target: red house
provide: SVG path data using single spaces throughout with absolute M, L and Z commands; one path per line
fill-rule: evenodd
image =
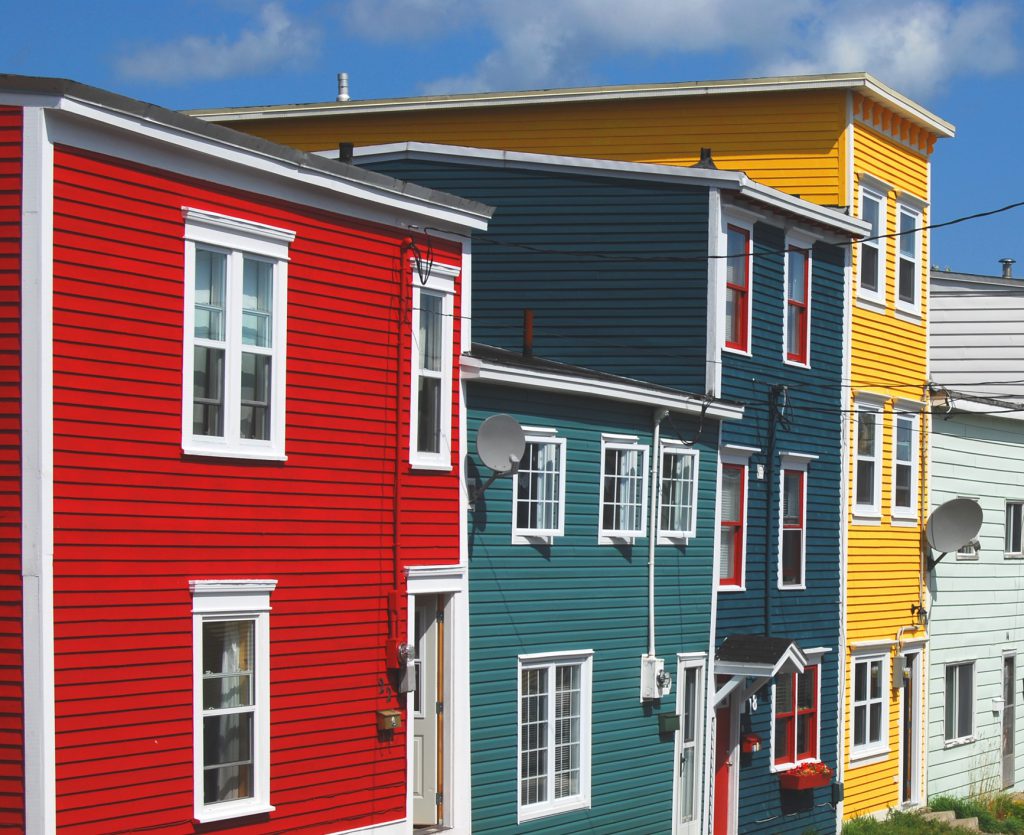
M 0 75 L 0 273 L 2 353 L 0 442 L 4 499 L 0 537 L 0 828 L 32 833 L 201 832 L 277 833 L 410 832 L 415 821 L 468 832 L 467 615 L 459 466 L 463 438 L 458 357 L 468 342 L 469 235 L 487 226 L 489 208 L 296 151 L 73 82 Z

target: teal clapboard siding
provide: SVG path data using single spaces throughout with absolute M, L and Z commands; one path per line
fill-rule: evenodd
M 840 650 L 840 577 L 842 368 L 844 289 L 844 250 L 820 243 L 813 247 L 810 369 L 783 362 L 784 268 L 782 251 L 787 244 L 783 230 L 763 222 L 754 225 L 753 307 L 751 356 L 723 353 L 723 396 L 746 404 L 745 419 L 724 425 L 721 442 L 759 448 L 749 461 L 745 591 L 718 593 L 717 641 L 731 634 L 766 634 L 795 639 L 803 649 L 828 647 L 820 667 L 819 759 L 836 768 Z M 778 778 L 770 772 L 772 704 L 768 687 L 750 717 L 751 729 L 766 742 L 761 751 L 744 758 L 740 768 L 739 832 L 801 831 L 834 832 L 836 823 L 828 789 L 816 789 L 812 810 L 782 818 Z M 807 470 L 806 543 L 806 587 L 803 591 L 778 589 L 780 451 L 815 455 Z M 774 457 L 769 461 L 769 393 L 772 386 L 787 386 L 786 409 L 777 422 Z M 757 478 L 757 466 L 765 467 L 765 478 Z
M 539 356 L 692 391 L 704 392 L 707 297 L 708 206 L 707 189 L 594 175 L 480 166 L 461 161 L 400 160 L 368 164 L 376 171 L 483 202 L 496 208 L 487 232 L 473 239 L 473 340 L 517 351 L 522 347 L 522 310 L 534 310 L 534 352 Z
M 631 546 L 598 545 L 600 450 L 602 432 L 637 435 L 641 443 L 651 444 L 652 409 L 473 383 L 468 392 L 471 469 L 480 466 L 474 440 L 481 420 L 494 413 L 510 413 L 526 426 L 555 428 L 566 441 L 566 532 L 549 546 L 511 545 L 512 478 L 497 479 L 470 514 L 469 546 L 473 826 L 474 833 L 657 833 L 671 831 L 675 741 L 659 736 L 657 712 L 675 710 L 675 694 L 652 710 L 639 701 L 640 659 L 647 647 L 647 538 Z M 593 649 L 592 758 L 592 808 L 570 811 L 517 825 L 517 661 L 519 654 Z M 695 446 L 702 453 L 698 500 L 698 535 L 684 547 L 658 546 L 656 560 L 657 650 L 672 673 L 677 652 L 707 652 L 709 643 L 717 439 L 717 424 L 707 420 Z M 663 436 L 691 440 L 697 436 L 697 424 L 677 417 L 663 423 Z

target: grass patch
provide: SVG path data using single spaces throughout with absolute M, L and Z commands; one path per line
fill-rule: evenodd
M 947 833 L 962 835 L 963 831 L 943 823 L 924 820 L 919 814 L 891 811 L 884 821 L 868 817 L 852 819 L 844 824 L 842 828 L 843 835 L 940 835 Z
M 992 833 L 1009 833 L 1013 835 L 1024 835 L 1024 804 L 1013 796 L 1003 793 L 962 798 L 941 796 L 930 799 L 929 808 L 936 810 L 952 809 L 958 817 L 977 817 L 982 831 Z

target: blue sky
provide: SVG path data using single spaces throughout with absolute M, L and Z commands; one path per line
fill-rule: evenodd
M 337 71 L 349 72 L 353 99 L 449 92 L 708 79 L 777 74 L 867 70 L 957 126 L 957 139 L 939 141 L 933 160 L 933 220 L 938 222 L 1024 200 L 1024 170 L 1019 149 L 1024 131 L 1023 4 L 1015 0 L 532 0 L 47 0 L 7 5 L 0 41 L 0 72 L 70 78 L 172 108 L 320 101 L 335 97 Z M 1000 257 L 1016 257 L 1024 277 L 1024 208 L 934 232 L 931 263 L 965 272 L 998 273 Z

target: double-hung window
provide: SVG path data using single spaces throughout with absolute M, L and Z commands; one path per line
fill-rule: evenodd
M 945 666 L 945 699 L 944 738 L 947 743 L 967 742 L 973 739 L 974 731 L 974 662 L 964 662 L 963 663 L 949 664 Z
M 659 536 L 665 539 L 685 539 L 696 535 L 696 515 L 699 456 L 697 451 L 677 443 L 663 442 L 661 451 Z
M 786 267 L 785 359 L 789 362 L 805 365 L 809 364 L 811 270 L 811 253 L 809 248 L 792 246 L 787 250 Z
M 1018 501 L 1007 501 L 1005 507 L 1004 554 L 1008 557 L 1019 558 L 1024 557 L 1024 541 L 1022 541 L 1022 529 L 1024 521 L 1024 502 Z
M 599 541 L 608 543 L 619 540 L 630 540 L 644 536 L 646 529 L 647 475 L 648 447 L 640 444 L 635 436 L 604 435 L 602 439 L 602 473 L 600 493 L 600 518 Z
M 782 469 L 782 489 L 781 512 L 782 520 L 780 573 L 779 588 L 804 588 L 806 524 L 806 471 L 798 469 Z
M 792 766 L 806 760 L 816 759 L 818 755 L 818 716 L 819 706 L 818 689 L 819 667 L 815 664 L 808 664 L 802 673 L 784 673 L 776 676 L 774 691 L 774 755 L 773 762 L 775 766 Z
M 919 415 L 896 411 L 894 416 L 892 517 L 897 518 L 916 519 L 918 427 Z
M 749 230 L 735 225 L 728 225 L 726 233 L 726 253 L 725 344 L 727 348 L 745 352 L 749 350 L 749 331 L 751 279 L 751 234 Z
M 525 451 L 514 479 L 514 499 L 513 542 L 521 542 L 542 539 L 549 540 L 564 533 L 565 477 L 565 439 L 556 436 L 554 430 L 527 429 Z
M 296 233 L 267 225 L 185 207 L 185 287 L 183 375 L 182 446 L 185 453 L 239 457 L 283 459 L 285 452 L 285 362 L 287 331 L 287 267 L 289 246 Z
M 518 816 L 520 822 L 570 810 L 589 807 L 591 782 L 590 765 L 592 650 L 554 654 L 519 655 L 518 726 Z
M 269 798 L 269 598 L 277 582 L 273 580 L 230 580 L 222 581 L 192 581 L 190 585 L 193 601 L 194 729 L 194 818 L 202 823 L 273 811 Z
M 870 229 L 865 240 L 861 241 L 858 248 L 858 294 L 860 298 L 885 304 L 885 241 L 886 227 L 886 203 L 882 188 L 877 190 L 862 186 L 860 191 L 861 207 L 861 218 L 870 224 Z
M 746 476 L 747 468 L 745 464 L 723 463 L 721 467 L 720 513 L 719 532 L 719 585 L 726 587 L 742 587 L 744 580 L 744 566 L 746 491 Z
M 459 268 L 433 262 L 427 275 L 421 274 L 419 266 L 414 261 L 411 271 L 413 277 L 411 374 L 410 463 L 413 467 L 428 469 L 451 469 L 452 382 L 453 364 L 453 326 L 455 283 Z
M 896 283 L 896 308 L 914 314 L 919 314 L 921 302 L 920 228 L 922 215 L 917 211 L 904 205 L 898 205 L 897 216 L 897 229 L 898 233 Z
M 851 697 L 852 759 L 875 755 L 888 749 L 888 712 L 887 681 L 889 654 L 875 654 L 855 656 L 853 660 L 853 691 Z
M 883 414 L 880 406 L 869 402 L 858 402 L 855 411 L 855 464 L 854 479 L 855 515 L 865 517 L 880 518 L 881 512 L 882 423 Z

